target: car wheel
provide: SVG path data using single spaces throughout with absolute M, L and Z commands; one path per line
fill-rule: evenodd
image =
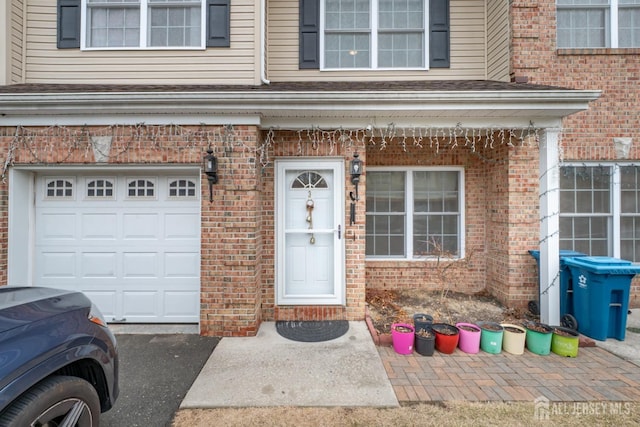
M 54 427 L 58 426 L 81 427 L 93 427 L 99 425 L 100 403 L 97 393 L 91 384 L 80 378 L 64 376 L 54 376 L 46 379 L 37 384 L 16 400 L 4 414 L 3 426 L 16 427 L 33 426 Z

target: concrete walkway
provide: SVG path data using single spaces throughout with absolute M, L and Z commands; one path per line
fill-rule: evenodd
M 350 322 L 349 331 L 338 339 L 316 343 L 305 343 L 288 340 L 277 333 L 274 322 L 263 322 L 256 337 L 238 338 L 224 338 L 218 344 L 183 401 L 180 408 L 249 407 L 254 406 L 348 406 L 391 407 L 399 405 L 387 376 L 380 357 L 364 322 Z

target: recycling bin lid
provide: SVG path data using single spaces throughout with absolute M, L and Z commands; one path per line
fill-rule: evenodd
M 631 261 L 611 257 L 601 256 L 587 256 L 585 257 L 566 258 L 563 262 L 570 267 L 576 267 L 581 268 L 593 273 L 602 274 L 636 274 L 640 273 L 640 265 L 632 265 Z

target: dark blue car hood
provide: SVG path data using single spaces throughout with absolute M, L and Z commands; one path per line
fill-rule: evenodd
M 91 303 L 87 297 L 78 292 L 57 289 L 34 287 L 6 287 L 0 287 L 0 334 L 14 328 L 45 319 L 67 311 L 85 307 L 89 310 Z

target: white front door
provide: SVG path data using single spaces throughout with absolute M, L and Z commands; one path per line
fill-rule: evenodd
M 275 214 L 277 230 L 276 243 L 277 248 L 276 263 L 277 290 L 276 300 L 278 305 L 341 305 L 345 303 L 343 226 L 344 214 L 343 186 L 344 182 L 343 161 L 334 159 L 285 159 L 276 161 L 276 210 Z

